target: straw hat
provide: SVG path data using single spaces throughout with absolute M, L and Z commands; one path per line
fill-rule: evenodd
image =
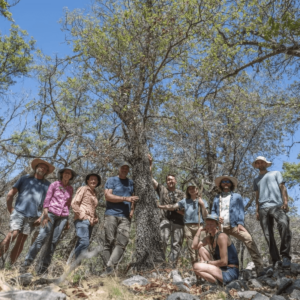
M 219 187 L 222 180 L 226 178 L 230 180 L 233 184 L 234 186 L 234 190 L 237 187 L 238 183 L 237 179 L 234 177 L 226 175 L 222 175 L 224 176 L 217 177 L 215 180 L 215 184 L 218 188 Z
M 272 162 L 267 161 L 265 157 L 261 156 L 258 156 L 252 164 L 253 167 L 256 168 L 255 166 L 255 162 L 259 160 L 261 160 L 267 163 L 267 167 L 270 167 L 272 164 Z
M 46 161 L 38 158 L 34 159 L 33 159 L 31 163 L 31 166 L 34 171 L 36 170 L 37 165 L 42 163 L 43 164 L 44 164 L 48 166 L 48 172 L 45 174 L 47 175 L 52 173 L 55 169 L 55 167 Z

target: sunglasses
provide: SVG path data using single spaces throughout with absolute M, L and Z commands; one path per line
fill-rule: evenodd
M 231 181 L 229 180 L 222 180 L 221 183 L 231 183 Z

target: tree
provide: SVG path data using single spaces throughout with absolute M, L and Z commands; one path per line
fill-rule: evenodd
M 27 75 L 29 71 L 29 67 L 32 62 L 32 52 L 34 48 L 34 41 L 32 38 L 26 41 L 27 36 L 27 32 L 19 28 L 13 21 L 12 16 L 8 9 L 9 6 L 7 1 L 3 0 L 0 0 L 0 14 L 5 18 L 12 22 L 9 36 L 2 35 L 0 31 L 0 93 L 5 93 L 9 87 L 15 83 L 15 78 L 23 75 Z
M 76 56 L 77 69 L 81 67 L 83 72 L 90 78 L 94 85 L 93 92 L 98 98 L 100 103 L 104 103 L 111 113 L 117 116 L 123 132 L 124 149 L 122 154 L 132 165 L 132 174 L 135 185 L 135 192 L 140 197 L 136 209 L 136 218 L 137 224 L 135 266 L 139 269 L 153 267 L 153 262 L 161 256 L 160 250 L 161 246 L 158 214 L 155 202 L 156 198 L 151 182 L 151 177 L 147 155 L 149 151 L 147 143 L 148 137 L 151 131 L 151 121 L 155 119 L 160 108 L 164 102 L 170 101 L 172 93 L 168 84 L 172 79 L 182 72 L 180 64 L 184 64 L 188 58 L 188 52 L 193 46 L 190 42 L 192 36 L 202 23 L 209 19 L 214 12 L 214 1 L 208 1 L 204 4 L 200 5 L 195 1 L 184 2 L 180 1 L 135 1 L 97 1 L 92 10 L 92 16 L 85 16 L 79 12 L 66 13 L 65 28 L 70 32 L 69 41 L 73 43 Z

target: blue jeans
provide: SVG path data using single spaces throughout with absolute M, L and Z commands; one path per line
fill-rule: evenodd
M 77 220 L 74 222 L 76 230 L 77 238 L 78 238 L 77 241 L 75 248 L 75 258 L 77 259 L 81 253 L 83 251 L 87 250 L 89 246 L 89 242 L 92 232 L 92 228 L 93 228 L 90 224 L 89 220 L 85 219 L 87 220 Z
M 223 284 L 226 285 L 231 282 L 238 279 L 239 275 L 239 269 L 234 267 L 221 267 L 223 280 Z
M 50 265 L 53 254 L 62 232 L 67 222 L 68 217 L 57 216 L 49 211 L 48 215 L 50 220 L 46 227 L 40 227 L 39 234 L 35 241 L 30 248 L 28 253 L 26 256 L 24 264 L 28 266 L 33 262 L 47 238 L 51 233 L 53 227 L 53 232 L 51 245 L 47 250 L 45 257 L 44 256 L 43 266 L 47 267 Z

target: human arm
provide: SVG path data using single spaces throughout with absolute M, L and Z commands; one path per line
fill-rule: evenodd
M 12 205 L 13 203 L 13 199 L 16 194 L 17 194 L 18 190 L 18 189 L 14 187 L 8 192 L 6 200 L 7 204 L 7 208 L 10 214 L 12 213 L 14 209 Z
M 192 249 L 198 249 L 199 248 L 199 244 L 200 246 L 204 246 L 202 245 L 203 244 L 203 241 L 199 243 L 199 239 L 200 239 L 201 233 L 202 231 L 205 231 L 205 228 L 201 227 L 198 230 L 197 232 L 193 239 L 193 238 Z M 202 243 L 201 245 L 200 245 L 200 243 Z
M 219 260 L 211 261 L 206 262 L 211 265 L 213 265 L 219 267 L 227 266 L 228 264 L 228 253 L 227 249 L 228 241 L 228 237 L 225 233 L 221 233 L 218 238 L 217 241 L 219 248 L 220 258 Z
M 259 221 L 260 220 L 259 215 L 259 192 L 257 189 L 256 194 L 256 219 Z
M 206 219 L 207 215 L 207 210 L 206 210 L 204 202 L 201 197 L 199 197 L 198 204 L 199 205 L 201 210 L 203 220 L 204 219 Z
M 165 210 L 173 211 L 179 208 L 179 206 L 177 202 L 176 204 L 170 205 L 172 204 L 164 205 L 158 205 L 158 208 Z
M 130 219 L 133 217 L 135 208 L 135 203 L 132 203 L 131 206 L 131 210 L 129 216 Z
M 237 222 L 236 227 L 237 225 L 237 232 L 242 231 L 247 231 L 244 227 L 244 204 L 243 199 L 241 195 L 239 195 L 236 202 L 238 210 L 238 215 Z
M 109 202 L 115 203 L 119 203 L 124 201 L 132 203 L 134 203 L 139 200 L 139 197 L 137 196 L 132 196 L 126 197 L 114 195 L 112 189 L 105 189 L 105 200 Z
M 281 207 L 284 211 L 288 212 L 289 211 L 288 202 L 288 197 L 287 190 L 285 186 L 285 184 L 283 181 L 279 186 L 281 193 L 283 201 L 283 205 Z
M 152 176 L 152 167 L 153 159 L 151 155 L 149 153 L 148 155 L 149 163 L 150 167 L 150 171 L 152 179 L 152 183 L 155 190 L 158 188 L 158 183 Z
M 85 216 L 85 211 L 81 210 L 81 208 L 80 208 L 83 197 L 86 190 L 86 187 L 79 187 L 71 203 L 71 206 L 73 210 L 74 214 L 74 215 L 78 217 L 78 219 L 82 220 Z
M 52 200 L 54 193 L 57 187 L 58 187 L 57 182 L 55 182 L 51 184 L 50 185 L 47 191 L 45 199 L 43 204 L 43 208 L 49 208 L 51 200 Z

